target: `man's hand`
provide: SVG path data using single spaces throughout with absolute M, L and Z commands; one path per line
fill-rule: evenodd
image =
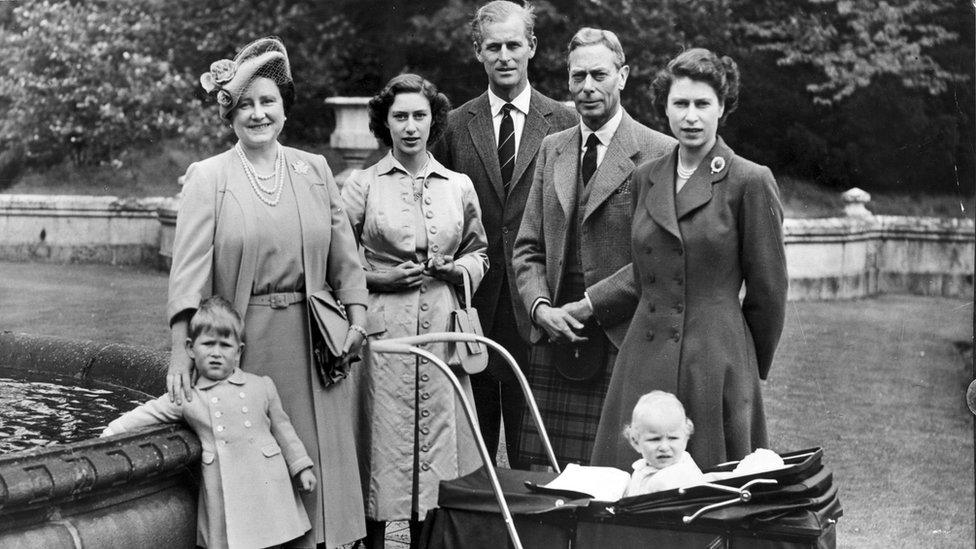
M 577 334 L 577 331 L 583 329 L 584 325 L 563 308 L 554 308 L 544 303 L 538 306 L 536 310 L 535 317 L 536 323 L 545 330 L 551 341 L 568 342 L 576 343 L 588 341 L 588 339 Z
M 584 298 L 581 300 L 565 304 L 561 308 L 578 321 L 585 324 L 593 317 L 593 309 L 588 299 Z

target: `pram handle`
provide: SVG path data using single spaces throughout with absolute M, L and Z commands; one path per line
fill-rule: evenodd
M 468 333 L 450 332 L 441 332 L 387 339 L 371 339 L 368 344 L 370 349 L 377 352 L 387 353 L 408 354 L 414 352 L 411 347 L 430 343 L 451 342 L 478 342 L 484 344 L 498 352 L 506 361 L 518 381 L 535 424 L 541 441 L 555 473 L 561 474 L 560 468 L 535 400 L 526 378 L 512 355 L 500 344 L 482 335 Z
M 468 399 L 457 377 L 446 363 L 434 354 L 415 345 L 448 341 L 459 342 L 473 341 L 483 343 L 499 352 L 506 360 L 519 381 L 536 423 L 542 440 L 557 474 L 559 468 L 533 396 L 526 380 L 513 357 L 499 344 L 488 338 L 474 334 L 452 333 L 425 334 L 384 340 L 378 339 L 369 341 L 369 350 L 378 353 L 413 354 L 427 359 L 445 375 L 451 383 L 464 409 L 466 418 L 471 429 L 502 514 L 509 536 L 515 549 L 524 549 L 514 525 L 514 521 L 486 446 L 477 423 L 476 414 Z

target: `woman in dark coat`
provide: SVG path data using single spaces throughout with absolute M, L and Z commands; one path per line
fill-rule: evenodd
M 679 143 L 673 153 L 642 165 L 633 173 L 634 203 L 632 246 L 635 279 L 641 288 L 640 300 L 616 362 L 598 430 L 591 464 L 630 468 L 634 452 L 620 433 L 640 395 L 656 389 L 677 394 L 697 428 L 687 450 L 703 468 L 741 457 L 769 444 L 759 381 L 767 376 L 783 327 L 788 282 L 782 231 L 782 210 L 777 187 L 770 170 L 736 155 L 717 135 L 717 127 L 737 106 L 739 74 L 734 61 L 698 47 L 679 54 L 656 76 L 653 86 L 656 109 L 665 116 Z

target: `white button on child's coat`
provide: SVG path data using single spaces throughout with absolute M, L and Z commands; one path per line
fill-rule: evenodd
M 211 400 L 212 403 L 216 403 L 219 402 L 219 401 L 218 397 L 212 397 Z
M 245 421 L 244 424 L 244 426 L 248 428 L 252 426 L 251 422 L 249 421 Z
M 248 412 L 248 408 L 245 406 L 241 408 L 242 413 L 246 413 Z
M 239 397 L 243 399 L 244 397 L 245 399 L 245 394 L 244 392 L 240 392 L 239 395 Z
M 222 416 L 222 412 L 221 411 L 217 411 L 214 413 L 215 417 L 220 418 Z
M 223 432 L 225 428 L 221 425 L 222 426 L 217 426 L 216 430 L 219 432 Z

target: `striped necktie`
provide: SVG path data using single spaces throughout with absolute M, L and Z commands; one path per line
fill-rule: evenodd
M 515 107 L 510 103 L 506 103 L 502 108 L 502 118 L 499 131 L 498 140 L 499 145 L 497 149 L 503 184 L 507 189 L 510 184 L 515 164 L 516 150 L 514 130 L 514 121 L 511 112 Z

